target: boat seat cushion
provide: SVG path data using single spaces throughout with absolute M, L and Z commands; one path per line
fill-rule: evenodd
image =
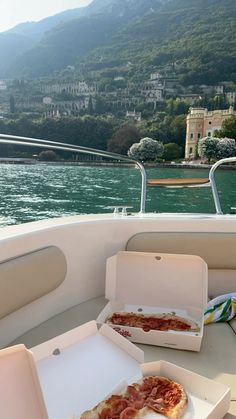
M 236 291 L 236 233 L 206 232 L 142 232 L 131 237 L 128 241 L 125 250 L 130 251 L 162 253 L 185 254 L 197 255 L 203 258 L 207 263 L 209 271 L 209 297 L 213 298 L 218 295 Z
M 236 316 L 231 320 L 230 321 L 229 323 L 231 327 L 234 331 L 236 334 Z
M 63 253 L 57 246 L 51 246 L 46 248 L 40 249 L 33 252 L 21 255 L 8 260 L 2 261 L 0 264 L 0 319 L 38 298 L 52 291 L 62 283 L 65 277 L 67 268 L 65 255 Z
M 126 250 L 131 251 L 157 252 L 198 255 L 204 259 L 208 265 L 209 269 L 236 269 L 236 233 L 216 233 L 194 232 L 148 232 L 146 233 L 139 233 L 131 237 L 127 243 Z

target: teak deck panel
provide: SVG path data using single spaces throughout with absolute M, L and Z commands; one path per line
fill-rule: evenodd
M 209 179 L 207 178 L 165 178 L 161 179 L 148 179 L 147 181 L 147 185 L 150 186 L 180 186 L 197 185 L 209 183 Z

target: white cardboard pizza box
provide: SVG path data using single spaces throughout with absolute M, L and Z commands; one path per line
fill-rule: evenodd
M 133 342 L 156 345 L 180 349 L 199 351 L 203 335 L 204 325 L 204 309 L 207 305 L 208 283 L 208 267 L 204 260 L 198 256 L 188 255 L 119 251 L 115 256 L 107 258 L 106 273 L 106 297 L 109 301 L 97 318 L 98 324 L 103 324 L 108 316 L 116 311 L 152 313 L 172 313 L 195 321 L 199 327 L 199 332 L 161 331 L 152 330 L 146 332 L 139 328 L 116 325 L 112 327 Z
M 229 409 L 231 394 L 230 389 L 226 386 L 218 382 L 214 381 L 168 362 L 160 360 L 162 361 L 146 363 L 141 365 L 142 376 L 155 375 L 161 375 L 180 383 L 184 388 L 187 394 L 188 399 L 188 403 L 186 411 L 184 414 L 182 419 L 221 419 L 225 416 Z
M 47 412 L 39 382 L 36 366 L 31 352 L 26 349 L 24 345 L 21 344 L 0 350 L 0 417 L 3 419 L 48 419 Z
M 230 400 L 230 389 L 224 385 L 164 361 L 160 361 L 149 363 L 143 363 L 143 352 L 133 344 L 105 325 L 98 331 L 95 320 L 68 332 L 49 341 L 32 348 L 38 371 L 39 377 L 50 419 L 79 419 L 82 412 L 92 408 L 110 395 L 118 393 L 128 384 L 138 381 L 142 376 L 153 375 L 162 375 L 174 380 L 183 385 L 188 397 L 188 407 L 182 419 L 221 419 L 228 412 Z M 156 419 L 157 415 L 150 415 L 150 419 Z
M 119 391 L 128 381 L 139 380 L 141 376 L 140 364 L 144 359 L 144 355 L 143 351 L 121 336 L 111 328 L 105 325 L 98 331 L 97 326 L 95 321 L 91 321 L 64 334 L 56 337 L 31 349 L 35 359 L 45 401 L 50 419 L 64 419 L 79 418 L 81 413 L 86 410 L 93 407 L 107 396 L 110 392 Z

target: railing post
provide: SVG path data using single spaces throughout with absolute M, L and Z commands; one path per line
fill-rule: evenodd
M 146 192 L 147 180 L 146 171 L 144 167 L 140 162 L 136 162 L 136 163 L 139 168 L 141 172 L 142 179 L 141 190 L 140 210 L 140 214 L 145 213 L 146 199 Z
M 209 178 L 211 185 L 214 203 L 215 205 L 216 213 L 220 215 L 223 214 L 221 207 L 218 190 L 217 187 L 215 179 L 215 172 L 217 168 L 221 165 L 225 163 L 236 162 L 236 157 L 230 157 L 232 158 L 228 158 L 222 159 L 216 162 L 211 168 L 209 174 Z

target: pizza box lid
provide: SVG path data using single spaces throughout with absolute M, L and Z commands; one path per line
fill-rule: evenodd
M 31 349 L 33 353 L 36 363 L 40 381 L 49 417 L 52 418 L 62 419 L 74 417 L 79 417 L 82 412 L 93 407 L 111 393 L 117 392 L 129 382 L 136 381 L 142 377 L 140 365 L 144 359 L 144 355 L 143 351 L 113 330 L 110 326 L 105 325 L 98 329 L 95 321 L 91 321 L 70 331 L 41 344 Z
M 22 343 L 2 350 L 0 352 L 0 402 L 1 418 L 22 419 L 48 419 L 47 412 L 42 393 L 35 364 L 32 353 L 28 351 Z
M 117 254 L 107 259 L 106 270 L 106 298 L 111 301 L 117 300 L 132 304 L 138 304 L 146 306 L 155 306 L 181 308 L 186 307 L 186 301 L 189 307 L 204 309 L 207 305 L 208 283 L 208 268 L 206 262 L 198 256 L 192 255 L 136 252 L 128 251 L 119 251 Z

